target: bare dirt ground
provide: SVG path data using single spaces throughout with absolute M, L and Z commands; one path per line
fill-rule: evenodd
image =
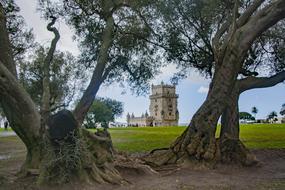
M 168 170 L 160 171 L 159 174 L 150 176 L 141 174 L 134 171 L 126 170 L 121 171 L 122 174 L 129 183 L 124 185 L 115 185 L 103 184 L 97 185 L 75 184 L 63 187 L 55 187 L 49 188 L 37 187 L 34 183 L 33 177 L 23 179 L 19 179 L 16 175 L 20 168 L 25 156 L 25 147 L 19 140 L 17 137 L 7 137 L 3 138 L 0 138 L 0 190 L 6 190 L 25 189 L 29 190 L 56 189 L 72 189 L 89 190 L 93 189 L 112 190 L 168 190 L 190 190 L 194 189 L 209 190 L 230 190 L 234 189 L 238 190 L 243 189 L 259 189 L 263 190 L 268 189 L 285 190 L 285 149 L 257 150 L 252 150 L 261 162 L 261 165 L 257 167 L 243 167 L 227 165 L 218 166 L 214 169 L 200 169 L 195 170 L 187 168 L 181 168 L 177 170 Z

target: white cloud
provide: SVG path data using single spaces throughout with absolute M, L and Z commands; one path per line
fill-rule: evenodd
M 204 94 L 208 93 L 209 89 L 208 87 L 202 86 L 198 89 L 198 91 L 196 92 L 203 94 Z

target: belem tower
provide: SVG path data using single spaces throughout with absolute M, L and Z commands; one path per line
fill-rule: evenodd
M 150 114 L 147 113 L 149 112 L 143 113 L 141 117 L 135 117 L 134 114 L 127 114 L 127 120 L 128 126 L 177 126 L 178 124 L 179 116 L 179 112 L 177 106 L 177 102 L 178 96 L 176 93 L 176 87 L 172 85 L 167 85 L 162 82 L 160 85 L 152 85 L 151 89 L 150 102 L 149 110 Z

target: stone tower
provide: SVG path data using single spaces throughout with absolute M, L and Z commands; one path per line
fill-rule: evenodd
M 172 85 L 165 85 L 163 82 L 159 85 L 152 85 L 152 93 L 150 96 L 150 115 L 153 119 L 153 126 L 176 126 L 178 125 L 179 115 L 177 104 L 178 95 L 176 93 L 176 87 Z

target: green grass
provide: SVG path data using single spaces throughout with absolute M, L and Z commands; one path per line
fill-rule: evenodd
M 111 134 L 114 146 L 119 150 L 127 151 L 132 152 L 136 152 L 149 151 L 153 149 L 158 148 L 168 147 L 187 127 L 145 127 L 133 128 L 129 128 L 117 128 L 109 129 Z M 241 125 L 240 134 L 241 139 L 247 147 L 254 149 L 267 148 L 285 148 L 285 124 L 248 124 L 246 125 Z M 218 126 L 217 135 L 218 136 L 220 129 Z M 5 129 L 0 128 L 0 133 Z M 10 127 L 8 131 L 11 131 Z
M 187 127 L 140 127 L 138 128 L 116 128 L 110 129 L 110 131 L 114 145 L 117 149 L 127 151 L 134 152 L 149 151 L 156 148 L 168 147 Z M 241 125 L 240 134 L 241 139 L 247 147 L 256 149 L 259 148 L 285 148 L 285 124 L 249 124 L 247 125 Z M 219 126 L 217 131 L 221 130 Z
M 0 128 L 0 132 L 2 132 L 6 131 L 4 128 Z M 11 131 L 13 130 L 9 127 L 7 131 Z

